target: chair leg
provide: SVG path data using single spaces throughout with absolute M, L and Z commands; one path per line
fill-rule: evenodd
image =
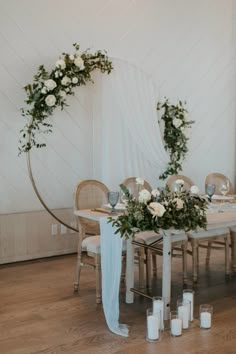
M 77 261 L 76 266 L 75 276 L 74 287 L 74 291 L 77 292 L 79 288 L 80 274 L 82 263 L 82 253 L 81 246 L 82 242 L 81 238 L 79 238 L 78 245 Z
M 95 263 L 96 279 L 96 302 L 97 304 L 101 303 L 101 264 L 100 255 L 96 255 L 95 259 Z
M 122 258 L 122 263 L 121 278 L 121 282 L 124 283 L 125 283 L 126 267 L 126 256 L 125 254 Z
M 181 246 L 182 250 L 183 264 L 183 279 L 184 285 L 187 281 L 187 248 L 188 244 L 187 242 L 183 242 Z
M 144 288 L 144 258 L 145 252 L 143 247 L 139 247 L 138 252 L 139 271 L 139 288 L 140 290 L 144 290 L 145 286 Z
M 156 276 L 157 274 L 157 265 L 156 254 L 154 253 L 152 253 L 152 257 L 153 271 L 153 276 Z
M 197 240 L 192 239 L 192 266 L 193 278 L 193 282 L 195 282 L 196 283 L 198 279 L 198 269 L 197 258 L 198 248 L 198 244 Z
M 151 290 L 151 281 L 152 277 L 151 273 L 151 269 L 152 263 L 151 265 L 152 260 L 151 255 L 151 250 L 147 249 L 146 250 L 146 275 L 147 289 L 150 290 Z
M 226 271 L 226 275 L 229 275 L 230 273 L 230 266 L 229 251 L 230 235 L 227 235 L 225 238 L 225 263 Z
M 212 243 L 212 241 L 208 241 L 207 251 L 206 260 L 206 265 L 208 266 L 210 261 L 211 249 L 213 241 Z
M 231 253 L 232 264 L 232 268 L 233 272 L 236 272 L 236 232 L 231 231 L 231 244 L 232 248 Z

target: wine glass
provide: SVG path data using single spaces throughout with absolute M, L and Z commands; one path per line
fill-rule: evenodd
M 221 194 L 225 197 L 228 193 L 230 189 L 230 186 L 229 181 L 227 178 L 221 185 L 219 189 L 220 189 Z
M 108 192 L 108 200 L 112 208 L 111 213 L 111 214 L 115 213 L 115 206 L 117 205 L 119 198 L 119 192 L 115 192 L 112 191 Z
M 205 187 L 205 191 L 209 198 L 210 203 L 212 201 L 212 197 L 214 194 L 216 189 L 216 185 L 214 184 L 206 184 Z

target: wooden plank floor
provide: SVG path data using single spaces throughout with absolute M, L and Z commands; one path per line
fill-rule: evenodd
M 203 250 L 200 257 L 200 278 L 199 283 L 195 288 L 195 316 L 198 317 L 198 308 L 200 303 L 211 303 L 214 307 L 213 329 L 207 330 L 199 330 L 197 318 L 193 323 L 191 329 L 184 332 L 183 336 L 178 338 L 172 338 L 166 329 L 160 343 L 148 343 L 145 339 L 146 326 L 145 309 L 151 305 L 150 301 L 142 299 L 135 294 L 135 304 L 127 305 L 124 301 L 124 289 L 121 289 L 121 323 L 128 323 L 131 329 L 129 338 L 120 337 L 109 332 L 104 319 L 102 305 L 95 305 L 95 277 L 92 269 L 86 268 L 82 269 L 81 282 L 82 288 L 79 295 L 73 293 L 74 272 L 76 259 L 75 255 L 59 257 L 45 260 L 6 265 L 0 267 L 0 354 L 28 354 L 32 353 L 53 354 L 65 353 L 69 354 L 82 353 L 93 354 L 106 353 L 126 354 L 153 353 L 220 354 L 236 354 L 236 276 L 225 279 L 223 251 L 214 251 L 209 272 L 206 272 L 204 264 L 205 250 Z M 181 259 L 173 259 L 172 309 L 175 308 L 176 301 L 182 292 Z M 155 295 L 160 295 L 161 279 L 161 258 L 158 257 L 158 278 L 153 282 Z M 191 263 L 191 259 L 189 255 L 189 270 Z

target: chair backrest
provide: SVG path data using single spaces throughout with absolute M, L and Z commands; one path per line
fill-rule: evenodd
M 102 205 L 108 203 L 108 194 L 109 190 L 106 185 L 99 181 L 95 180 L 84 180 L 79 182 L 75 189 L 74 196 L 74 210 L 86 209 L 90 209 L 95 208 L 102 207 Z M 95 221 L 83 218 L 78 217 L 78 220 L 81 226 L 83 227 L 86 234 L 100 234 L 99 223 Z
M 234 194 L 234 190 L 233 186 L 231 182 L 224 174 L 218 173 L 211 173 L 207 175 L 205 180 L 205 184 L 214 184 L 216 185 L 216 189 L 215 194 L 221 194 L 220 189 L 221 185 L 225 183 L 228 179 L 229 183 L 230 189 L 229 191 L 229 194 Z
M 193 181 L 189 178 L 187 176 L 181 175 L 173 175 L 169 177 L 166 183 L 169 188 L 171 191 L 175 191 L 176 187 L 176 180 L 178 179 L 182 179 L 184 182 L 184 189 L 188 191 L 189 191 L 192 185 L 194 185 Z
M 152 189 L 149 183 L 145 180 L 143 185 L 138 185 L 136 182 L 136 177 L 131 177 L 127 178 L 121 183 L 126 186 L 126 187 L 135 198 L 139 197 L 138 196 L 139 191 L 143 189 L 147 189 L 150 193 L 152 190 Z

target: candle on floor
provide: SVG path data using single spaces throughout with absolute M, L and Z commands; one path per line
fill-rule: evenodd
M 207 329 L 211 328 L 212 324 L 212 320 L 213 308 L 211 305 L 205 304 L 204 305 L 200 305 L 199 309 L 200 319 L 200 328 Z
M 184 329 L 188 329 L 189 327 L 189 320 L 190 314 L 189 316 L 190 306 L 190 301 L 188 300 L 178 300 L 177 303 L 177 307 L 179 318 L 183 319 L 182 320 L 182 328 Z
M 201 312 L 200 317 L 200 327 L 203 328 L 207 328 L 205 329 L 211 328 L 211 313 L 207 312 Z
M 154 297 L 153 300 L 153 312 L 154 314 L 159 312 L 160 310 L 159 325 L 160 329 L 163 330 L 164 330 L 164 302 L 162 297 Z
M 160 335 L 159 320 L 159 313 L 153 314 L 153 313 L 152 309 L 147 309 L 147 340 L 154 341 L 156 341 L 160 339 Z
M 180 319 L 177 311 L 171 311 L 170 316 L 170 325 L 171 335 L 174 336 L 181 336 L 182 334 L 182 320 Z
M 190 302 L 190 321 L 193 321 L 194 319 L 194 291 L 191 289 L 186 289 L 184 290 L 183 291 L 183 299 L 185 300 L 189 300 Z

